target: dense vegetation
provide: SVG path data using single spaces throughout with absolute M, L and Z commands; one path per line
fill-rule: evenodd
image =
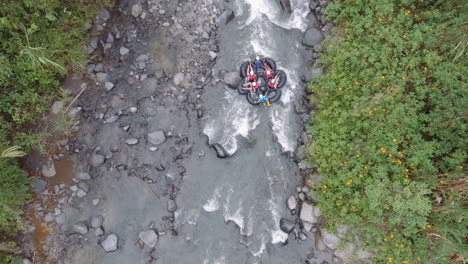
M 329 73 L 310 84 L 317 107 L 313 126 L 308 129 L 315 139 L 310 148 L 310 159 L 325 177 L 315 191 L 329 228 L 342 224 L 353 225 L 355 233 L 363 234 L 367 249 L 375 253 L 375 263 L 437 263 L 464 262 L 468 261 L 467 234 L 467 180 L 466 171 L 467 145 L 467 82 L 468 73 L 466 56 L 468 25 L 467 2 L 462 0 L 430 1 L 414 0 L 336 0 L 328 7 L 327 16 L 338 26 L 333 36 L 325 41 L 327 49 L 321 60 Z
M 31 128 L 38 124 L 45 112 L 49 109 L 52 102 L 61 96 L 60 81 L 69 71 L 76 71 L 80 69 L 80 62 L 84 60 L 83 46 L 85 35 L 83 28 L 84 21 L 88 20 L 96 14 L 98 7 L 106 3 L 111 4 L 111 0 L 2 0 L 0 7 L 0 152 L 13 145 L 20 145 L 26 150 L 40 140 L 41 134 L 31 133 Z M 1 242 L 6 240 L 24 226 L 20 217 L 23 204 L 29 196 L 26 173 L 20 169 L 18 162 L 12 158 L 0 158 L 0 263 L 6 263 L 6 257 L 1 254 L 6 251 L 4 246 Z

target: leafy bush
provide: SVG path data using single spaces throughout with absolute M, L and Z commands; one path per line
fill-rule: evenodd
M 367 248 L 375 252 L 375 263 L 446 263 L 468 258 L 466 242 L 467 226 L 466 211 L 462 210 L 467 203 L 466 194 L 467 187 L 465 169 L 467 145 L 466 134 L 466 79 L 468 75 L 466 51 L 468 27 L 465 1 L 371 0 L 336 0 L 327 8 L 327 16 L 337 24 L 338 31 L 323 43 L 328 48 L 321 60 L 329 73 L 310 84 L 317 106 L 313 126 L 308 129 L 315 139 L 309 148 L 310 162 L 317 163 L 319 172 L 326 176 L 315 191 L 328 226 L 352 224 L 358 233 L 364 233 Z

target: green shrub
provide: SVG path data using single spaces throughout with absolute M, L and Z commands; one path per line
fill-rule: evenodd
M 315 191 L 327 223 L 330 227 L 344 223 L 354 225 L 358 233 L 364 233 L 367 248 L 375 252 L 375 263 L 449 263 L 451 259 L 467 259 L 466 235 L 467 221 L 463 209 L 467 205 L 465 168 L 467 148 L 466 131 L 466 104 L 468 70 L 466 66 L 467 16 L 465 1 L 367 0 L 337 0 L 327 8 L 327 16 L 337 24 L 335 35 L 324 42 L 327 48 L 322 61 L 328 73 L 310 84 L 318 109 L 314 116 L 314 125 L 308 129 L 315 139 L 309 148 L 311 162 L 318 164 L 320 173 L 326 176 Z

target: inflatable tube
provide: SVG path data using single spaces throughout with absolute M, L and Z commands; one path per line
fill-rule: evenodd
M 237 89 L 239 93 L 239 94 L 244 95 L 245 95 L 250 92 L 248 91 L 250 90 L 246 90 L 242 89 L 242 87 L 244 83 L 245 82 L 241 81 L 238 86 Z
M 285 72 L 281 70 L 277 70 L 279 71 L 275 71 L 275 75 L 278 74 L 280 74 L 280 81 L 277 87 L 277 88 L 281 88 L 282 87 L 286 84 L 287 80 L 287 76 Z
M 270 104 L 271 103 L 276 103 L 280 98 L 282 94 L 281 90 L 279 89 L 273 89 L 275 90 L 270 90 L 269 95 Z
M 276 63 L 273 59 L 269 58 L 264 58 L 265 61 L 273 71 L 276 71 Z
M 241 64 L 240 69 L 240 75 L 243 79 L 244 78 L 247 76 L 247 67 L 249 63 L 249 61 L 245 61 L 245 62 Z
M 253 98 L 253 96 L 251 92 L 250 92 L 248 93 L 247 93 L 246 97 L 248 102 L 252 105 L 256 105 L 255 106 L 259 105 L 258 101 L 257 100 Z M 256 98 L 256 95 L 255 96 Z

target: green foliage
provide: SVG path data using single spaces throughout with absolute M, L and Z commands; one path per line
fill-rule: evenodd
M 313 126 L 308 129 L 315 139 L 309 148 L 310 160 L 319 165 L 319 172 L 326 176 L 315 191 L 328 225 L 353 224 L 358 232 L 366 234 L 366 247 L 375 252 L 375 263 L 447 263 L 468 258 L 467 240 L 466 195 L 467 187 L 465 170 L 467 147 L 466 99 L 468 71 L 466 57 L 468 26 L 466 1 L 368 0 L 336 0 L 327 8 L 327 16 L 337 24 L 335 36 L 325 41 L 327 50 L 321 60 L 329 73 L 310 84 L 317 106 Z

